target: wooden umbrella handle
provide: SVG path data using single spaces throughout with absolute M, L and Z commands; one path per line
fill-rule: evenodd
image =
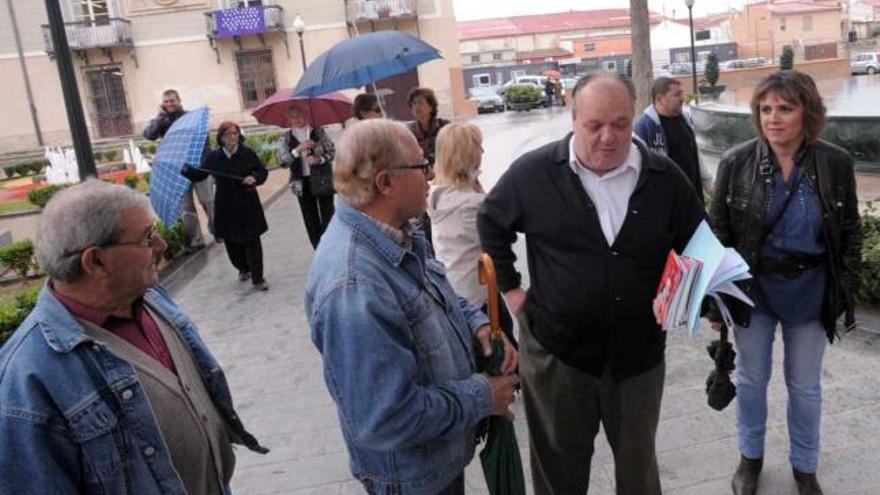
M 491 331 L 494 336 L 499 336 L 503 333 L 500 324 L 498 295 L 497 282 L 497 278 L 493 260 L 487 253 L 482 253 L 478 262 L 478 267 L 479 281 L 481 285 L 487 285 L 488 295 L 488 309 Z

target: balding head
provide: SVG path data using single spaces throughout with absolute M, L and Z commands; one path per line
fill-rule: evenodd
M 573 111 L 573 125 L 575 152 L 581 163 L 597 174 L 601 175 L 620 166 L 626 159 L 630 151 L 634 110 L 635 92 L 630 81 L 618 75 L 604 74 L 583 77 L 575 87 Z
M 374 179 L 379 172 L 407 161 L 407 144 L 415 140 L 411 132 L 401 123 L 385 119 L 370 119 L 361 121 L 346 129 L 337 145 L 333 169 L 335 187 L 340 196 L 355 207 L 360 207 L 370 202 L 379 195 Z
M 619 84 L 628 93 L 631 104 L 634 110 L 635 101 L 637 100 L 635 88 L 631 80 L 627 77 L 616 73 L 600 72 L 593 72 L 581 77 L 576 83 L 572 91 L 572 101 L 576 103 L 579 94 L 583 92 L 585 88 L 593 84 L 601 82 L 610 82 Z M 573 119 L 576 115 L 578 105 L 574 104 L 572 108 Z

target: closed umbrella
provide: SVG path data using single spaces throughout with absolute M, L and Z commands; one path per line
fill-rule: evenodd
M 306 69 L 294 90 L 294 94 L 300 96 L 318 96 L 343 89 L 356 88 L 372 84 L 375 93 L 375 82 L 393 76 L 405 73 L 423 63 L 441 57 L 437 49 L 412 35 L 400 31 L 388 30 L 364 34 L 341 41 L 317 57 Z
M 481 463 L 490 495 L 525 495 L 525 484 L 521 458 L 513 424 L 508 418 L 501 416 L 490 416 L 488 420 L 488 431 L 484 447 L 480 454 Z M 500 375 L 504 356 L 504 345 L 499 315 L 499 306 L 496 275 L 493 261 L 488 254 L 483 253 L 478 264 L 480 283 L 488 285 L 488 309 L 492 336 L 491 340 L 492 352 L 482 371 L 494 376 Z
M 728 341 L 728 328 L 722 324 L 719 340 L 714 340 L 706 348 L 715 365 L 707 380 L 707 403 L 714 409 L 720 411 L 727 407 L 736 395 L 735 385 L 732 383 L 730 375 L 735 368 L 735 359 L 736 353 L 733 349 L 732 343 Z
M 259 104 L 252 114 L 261 124 L 289 127 L 287 113 L 290 107 L 294 106 L 301 110 L 311 125 L 316 126 L 322 126 L 332 124 L 341 124 L 352 117 L 351 100 L 346 96 L 338 92 L 334 92 L 315 97 L 295 96 L 292 89 L 282 89 L 267 98 Z

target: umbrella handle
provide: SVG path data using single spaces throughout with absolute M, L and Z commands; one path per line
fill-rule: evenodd
M 488 308 L 491 332 L 495 336 L 500 337 L 502 333 L 499 314 L 499 307 L 497 283 L 497 276 L 492 258 L 486 253 L 482 253 L 478 262 L 478 271 L 479 281 L 481 285 L 487 285 L 488 293 Z
M 377 102 L 379 106 L 381 114 L 382 114 L 383 118 L 387 118 L 387 114 L 386 114 L 382 100 L 382 96 L 378 94 L 377 86 L 376 85 L 374 80 L 371 84 L 372 86 L 373 92 L 376 96 Z

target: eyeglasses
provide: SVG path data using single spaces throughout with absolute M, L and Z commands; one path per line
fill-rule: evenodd
M 100 247 L 108 247 L 119 246 L 132 245 L 144 248 L 153 248 L 158 244 L 159 240 L 163 240 L 155 224 L 150 230 L 145 237 L 138 241 L 118 242 Z
M 130 245 L 138 247 L 152 249 L 157 246 L 160 240 L 164 240 L 155 225 L 150 230 L 145 237 L 138 241 L 119 242 L 97 245 L 88 246 L 84 248 L 72 251 L 65 252 L 66 256 L 78 255 L 82 253 L 90 247 L 109 248 L 117 246 L 123 246 Z
M 433 164 L 426 159 L 424 159 L 418 164 L 408 165 L 404 165 L 389 167 L 392 169 L 416 169 L 421 170 L 423 174 L 427 176 L 433 169 Z

